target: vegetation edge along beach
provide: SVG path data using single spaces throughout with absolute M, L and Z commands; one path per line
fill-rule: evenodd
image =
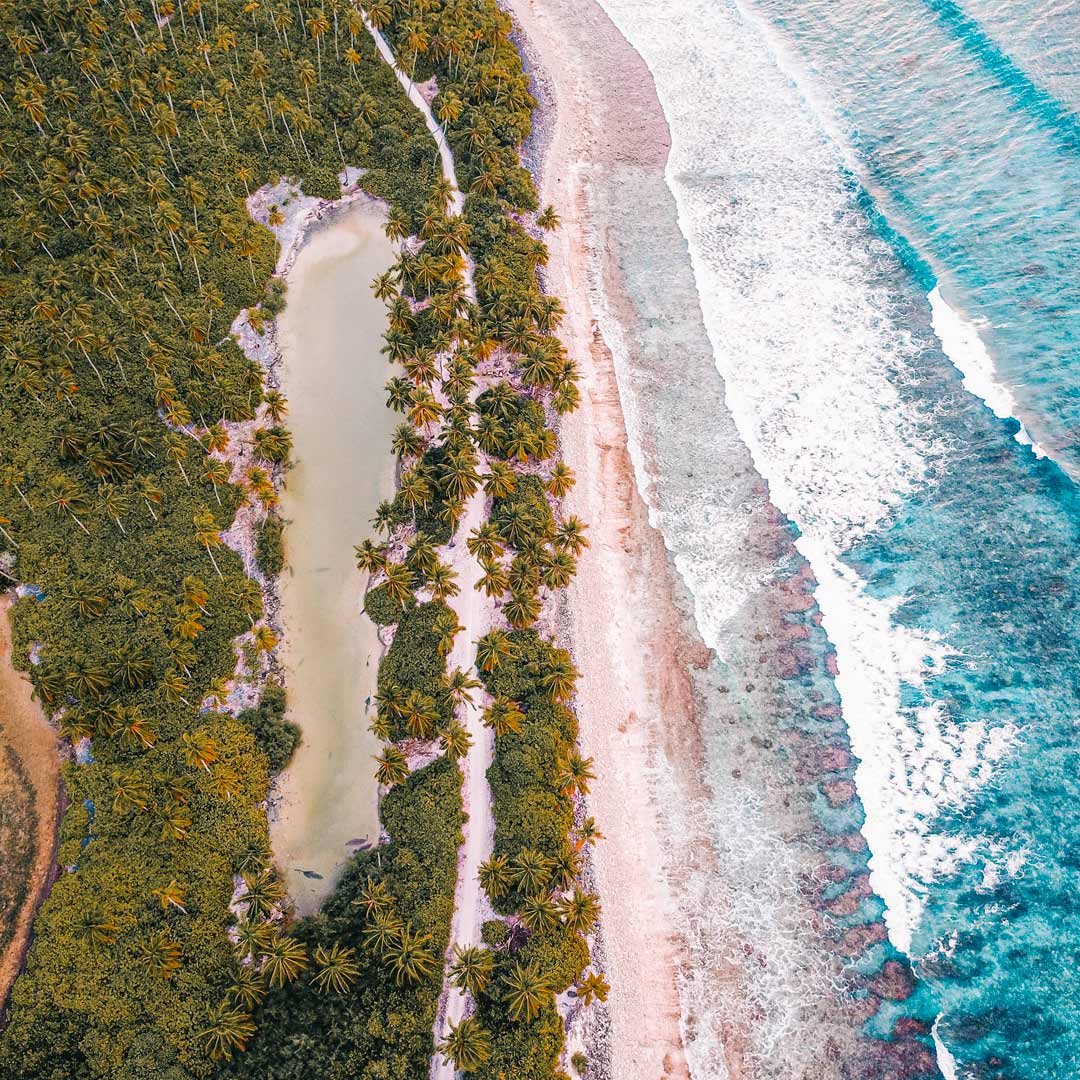
M 489 600 L 508 599 L 477 645 L 486 727 L 494 731 L 495 846 L 482 866 L 494 916 L 483 924 L 484 943 L 451 952 L 450 978 L 471 997 L 475 1013 L 447 1026 L 439 1056 L 476 1075 L 556 1076 L 564 1039 L 555 993 L 604 997 L 603 976 L 585 973 L 597 900 L 574 883 L 596 826 L 572 810 L 591 773 L 576 751 L 572 662 L 534 629 L 543 591 L 564 588 L 585 539 L 580 521 L 558 518 L 558 501 L 572 483 L 550 423 L 576 404 L 575 369 L 554 336 L 560 306 L 540 293 L 535 270 L 547 255 L 533 225 L 553 226 L 517 157 L 533 105 L 505 15 L 493 4 L 378 3 L 356 7 L 218 2 L 214 4 L 47 5 L 33 14 L 5 9 L 3 181 L 19 210 L 2 229 L 5 568 L 27 585 L 14 613 L 14 656 L 29 667 L 37 694 L 78 752 L 64 770 L 73 805 L 61 826 L 60 877 L 36 924 L 37 940 L 10 1002 L 0 1064 L 9 1076 L 414 1075 L 426 1073 L 450 929 L 462 816 L 458 760 L 469 738 L 454 714 L 479 687 L 467 672 L 445 672 L 457 630 L 454 572 L 440 560 L 466 501 L 481 492 L 490 517 L 467 537 Z M 382 665 L 376 730 L 388 741 L 378 765 L 387 842 L 356 858 L 320 914 L 295 924 L 271 865 L 262 806 L 271 769 L 283 765 L 294 738 L 283 723 L 280 692 L 240 711 L 260 684 L 276 642 L 257 584 L 222 539 L 244 505 L 273 522 L 274 478 L 290 456 L 285 403 L 227 331 L 241 311 L 257 336 L 282 304 L 271 234 L 251 220 L 243 203 L 261 180 L 300 179 L 307 194 L 335 198 L 348 165 L 362 166 L 364 190 L 389 201 L 388 231 L 405 242 L 395 275 L 376 284 L 390 304 L 389 359 L 404 366 L 387 391 L 406 417 L 393 446 L 405 465 L 398 497 L 379 514 L 387 541 L 360 545 L 359 558 L 384 581 L 369 593 L 367 610 L 395 633 Z M 466 196 L 461 215 L 446 213 L 454 194 L 437 170 L 428 133 L 373 47 L 369 30 L 385 30 L 409 84 L 438 75 L 433 106 L 450 139 Z M 241 445 L 257 463 L 239 467 Z

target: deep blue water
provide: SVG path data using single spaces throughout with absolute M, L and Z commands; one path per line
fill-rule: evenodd
M 902 688 L 902 713 L 912 737 L 906 751 L 914 763 L 942 733 L 956 752 L 936 791 L 941 797 L 921 811 L 927 850 L 938 854 L 910 882 L 923 903 L 910 954 L 943 1016 L 938 1029 L 962 1076 L 1045 1079 L 1080 1076 L 1080 699 L 1076 609 L 1080 603 L 1080 129 L 1080 5 L 938 0 L 891 0 L 889 4 L 825 0 L 754 0 L 750 6 L 769 21 L 799 84 L 849 155 L 870 226 L 895 251 L 880 272 L 919 349 L 898 390 L 934 451 L 927 458 L 928 476 L 877 531 L 844 555 L 877 597 L 903 597 L 894 622 L 945 641 L 950 655 L 937 674 Z M 955 312 L 976 325 L 1029 433 L 1051 456 L 1043 460 L 1014 439 L 1017 423 L 997 417 L 966 389 L 932 333 L 926 292 L 937 281 Z M 995 731 L 1003 738 L 1003 752 L 989 753 Z

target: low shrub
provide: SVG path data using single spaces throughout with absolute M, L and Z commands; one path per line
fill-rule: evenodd
M 268 756 L 271 774 L 276 774 L 287 765 L 301 738 L 301 727 L 283 718 L 286 708 L 286 693 L 283 687 L 271 683 L 266 685 L 261 700 L 256 707 L 243 710 L 238 719 L 249 727 L 257 745 Z

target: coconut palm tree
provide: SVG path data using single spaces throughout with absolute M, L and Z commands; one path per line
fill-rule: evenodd
M 603 975 L 593 971 L 581 978 L 577 985 L 576 992 L 578 997 L 584 1005 L 588 1006 L 595 1000 L 602 1002 L 606 1001 L 610 987 Z
M 472 530 L 466 542 L 467 550 L 481 562 L 500 558 L 504 552 L 504 541 L 497 526 L 492 522 L 488 521 Z
M 244 873 L 242 879 L 246 890 L 237 900 L 238 905 L 244 908 L 249 919 L 260 918 L 270 915 L 281 903 L 285 897 L 285 891 L 281 884 L 275 879 L 269 869 L 265 868 L 254 874 Z
M 358 568 L 371 574 L 381 570 L 386 566 L 387 550 L 386 545 L 376 545 L 368 538 L 354 548 Z
M 594 844 L 596 841 L 604 838 L 604 834 L 600 832 L 596 825 L 594 818 L 590 816 L 585 818 L 582 824 L 577 830 L 577 837 L 575 845 L 575 850 L 579 850 L 584 846 Z
M 263 951 L 268 942 L 273 929 L 270 924 L 250 918 L 239 922 L 235 928 L 237 953 L 242 958 L 250 958 Z
M 66 475 L 61 473 L 49 478 L 45 485 L 48 504 L 60 514 L 67 514 L 72 518 L 83 532 L 89 535 L 89 531 L 78 515 L 87 512 L 90 508 L 90 502 L 75 481 Z
M 212 1060 L 231 1059 L 233 1052 L 245 1048 L 247 1041 L 256 1030 L 249 1014 L 227 1003 L 222 1003 L 210 1009 L 208 1026 L 199 1034 Z
M 303 944 L 294 938 L 274 933 L 262 950 L 261 972 L 269 978 L 270 987 L 281 987 L 287 982 L 291 982 L 307 965 L 307 952 Z
M 571 752 L 558 762 L 557 775 L 561 790 L 564 795 L 572 796 L 579 793 L 583 796 L 587 795 L 589 790 L 589 782 L 595 778 L 595 773 L 591 770 L 594 763 L 592 758 L 583 758 L 576 750 Z
M 524 629 L 530 626 L 539 618 L 541 607 L 539 599 L 532 593 L 528 591 L 513 592 L 510 600 L 503 606 L 503 612 L 513 629 Z
M 548 887 L 550 879 L 551 863 L 547 857 L 534 849 L 524 848 L 510 862 L 510 875 L 515 886 L 526 896 L 532 896 L 540 894 Z
M 171 979 L 173 975 L 181 966 L 182 949 L 179 942 L 172 938 L 167 930 L 161 929 L 154 932 L 147 938 L 137 944 L 136 953 L 140 965 L 150 972 L 167 981 Z
M 503 999 L 507 1004 L 511 1019 L 517 1021 L 524 1020 L 531 1023 L 551 1000 L 553 995 L 551 984 L 540 971 L 538 962 L 534 960 L 527 964 L 520 961 L 516 962 L 502 980 L 503 990 Z
M 516 474 L 510 465 L 502 462 L 490 462 L 488 473 L 483 477 L 485 494 L 492 498 L 499 499 L 506 499 L 516 489 Z
M 536 896 L 526 897 L 518 911 L 518 918 L 522 925 L 532 933 L 537 933 L 555 926 L 558 921 L 558 910 L 555 904 L 548 896 Z
M 537 227 L 546 231 L 551 231 L 557 229 L 560 225 L 560 220 L 553 207 L 549 205 L 542 212 L 537 215 L 536 221 Z
M 352 906 L 362 907 L 368 919 L 374 917 L 378 912 L 392 910 L 393 900 L 384 881 L 374 879 L 369 877 L 360 893 L 359 897 L 351 902 Z
M 439 1051 L 443 1054 L 445 1063 L 453 1065 L 455 1069 L 463 1073 L 472 1073 L 491 1058 L 491 1037 L 476 1017 L 463 1018 L 457 1025 L 451 1022 L 449 1033 L 439 1044 Z
M 473 678 L 466 672 L 458 668 L 453 670 L 447 678 L 445 696 L 455 707 L 463 704 L 472 702 L 471 690 L 477 689 L 482 685 L 479 681 Z
M 591 893 L 586 893 L 575 886 L 572 894 L 557 901 L 558 912 L 569 930 L 584 935 L 589 934 L 595 925 L 600 914 L 600 907 L 597 896 Z
M 453 985 L 470 993 L 474 999 L 479 999 L 480 994 L 487 988 L 494 970 L 494 954 L 488 949 L 476 946 L 455 946 L 450 969 L 450 977 Z
M 471 737 L 463 726 L 455 720 L 450 722 L 439 731 L 440 743 L 441 748 L 449 760 L 455 762 L 460 760 L 466 756 L 472 743 Z
M 587 526 L 575 516 L 570 516 L 556 528 L 555 539 L 555 545 L 559 550 L 570 551 L 575 557 L 580 556 L 581 551 L 590 545 L 584 535 Z
M 116 940 L 119 933 L 119 926 L 112 918 L 105 914 L 104 909 L 98 904 L 94 904 L 85 911 L 75 924 L 75 932 L 77 936 L 86 942 L 93 951 L 112 945 Z
M 371 918 L 369 925 L 363 931 L 364 944 L 382 956 L 385 957 L 398 939 L 403 929 L 403 923 L 393 910 L 377 910 Z
M 260 973 L 252 967 L 242 964 L 236 964 L 232 971 L 232 981 L 227 991 L 227 995 L 241 1008 L 254 1009 L 264 999 L 266 992 L 265 983 Z
M 493 730 L 498 739 L 510 733 L 520 733 L 524 715 L 517 703 L 499 695 L 482 713 L 482 723 Z
M 414 582 L 413 572 L 404 563 L 387 563 L 384 567 L 386 593 L 403 608 L 412 598 L 412 589 Z
M 495 855 L 480 864 L 478 870 L 478 878 L 481 886 L 490 899 L 494 900 L 506 895 L 514 884 L 514 879 L 507 855 Z
M 484 572 L 476 582 L 474 588 L 481 590 L 489 597 L 498 598 L 510 588 L 509 580 L 506 570 L 499 563 L 491 561 L 482 561 L 482 567 Z
M 545 489 L 556 499 L 561 499 L 571 490 L 575 482 L 575 475 L 572 469 L 563 462 L 558 462 L 553 467 Z
M 314 958 L 317 970 L 312 979 L 312 983 L 318 991 L 323 993 L 332 992 L 340 994 L 347 992 L 360 974 L 360 967 L 355 960 L 355 950 L 334 942 L 329 948 L 318 946 L 315 951 Z
M 397 985 L 418 982 L 432 974 L 436 969 L 436 959 L 431 945 L 432 939 L 431 934 L 418 932 L 405 925 L 385 953 Z
M 433 600 L 440 603 L 445 603 L 447 599 L 459 595 L 460 589 L 455 580 L 457 576 L 456 572 L 444 564 L 438 562 L 428 576 L 428 584 Z
M 516 649 L 508 633 L 501 630 L 492 630 L 477 641 L 477 665 L 482 672 L 490 674 L 499 669 L 503 663 L 513 660 L 516 655 Z
M 402 750 L 392 744 L 387 744 L 380 755 L 375 757 L 377 768 L 375 776 L 378 783 L 384 786 L 394 786 L 404 783 L 410 773 L 407 756 Z
M 167 911 L 171 907 L 175 908 L 183 913 L 188 914 L 183 905 L 186 891 L 174 877 L 165 887 L 152 889 L 150 893 L 158 899 L 163 910 Z

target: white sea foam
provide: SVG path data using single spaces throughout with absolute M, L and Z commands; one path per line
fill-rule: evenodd
M 1032 440 L 1019 417 L 1019 407 L 1010 388 L 999 380 L 992 358 L 975 325 L 961 316 L 944 299 L 938 285 L 929 294 L 933 327 L 945 353 L 963 376 L 963 385 L 968 392 L 981 399 L 999 419 L 1014 419 L 1021 425 L 1014 438 L 1022 444 L 1030 446 L 1038 458 L 1048 457 L 1047 452 Z
M 932 1026 L 932 1035 L 936 1051 L 938 1064 L 944 1080 L 957 1080 L 957 1063 L 941 1039 L 938 1031 L 940 1017 Z
M 958 727 L 939 710 L 924 709 L 912 724 L 900 711 L 902 683 L 916 686 L 956 657 L 947 641 L 895 625 L 891 616 L 903 598 L 876 599 L 841 555 L 885 523 L 906 498 L 928 481 L 924 463 L 934 448 L 920 432 L 919 419 L 898 394 L 918 348 L 890 309 L 891 298 L 874 285 L 874 261 L 885 251 L 871 237 L 838 171 L 841 156 L 766 42 L 768 32 L 730 2 L 690 0 L 659 6 L 650 0 L 601 0 L 602 5 L 651 69 L 673 138 L 668 174 L 692 257 L 705 322 L 735 420 L 776 505 L 800 528 L 799 548 L 814 570 L 824 626 L 837 651 L 839 688 L 855 754 L 861 759 L 856 781 L 866 812 L 873 889 L 886 900 L 889 934 L 900 949 L 909 949 L 922 904 L 920 883 L 954 867 L 980 846 L 979 838 L 936 835 L 931 818 L 943 808 L 964 805 L 1012 740 L 1009 731 Z M 705 640 L 714 645 L 719 630 L 706 619 L 700 625 Z

